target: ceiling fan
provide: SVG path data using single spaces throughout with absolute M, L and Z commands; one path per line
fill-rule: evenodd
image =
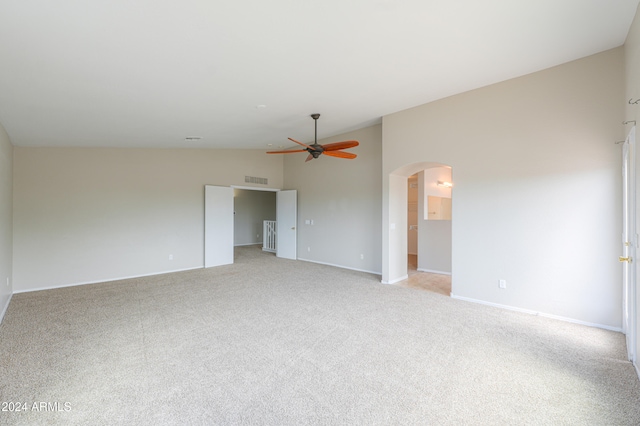
M 351 140 L 321 145 L 317 143 L 317 121 L 321 114 L 316 113 L 311 115 L 315 122 L 315 136 L 314 143 L 310 145 L 300 142 L 292 138 L 287 138 L 290 140 L 306 148 L 305 149 L 274 151 L 267 152 L 267 154 L 284 154 L 302 152 L 310 152 L 305 162 L 306 162 L 318 157 L 322 154 L 338 158 L 355 159 L 358 155 L 351 153 L 342 151 L 342 150 L 358 146 L 359 142 L 355 140 Z

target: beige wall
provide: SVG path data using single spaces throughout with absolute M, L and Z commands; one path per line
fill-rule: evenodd
M 282 157 L 267 156 L 264 151 L 247 150 L 135 149 L 25 148 L 15 147 L 14 152 L 14 288 L 16 292 L 167 272 L 203 266 L 204 184 L 251 186 L 243 181 L 245 175 L 269 178 L 269 187 L 278 188 L 283 184 Z
M 12 210 L 13 200 L 12 172 L 13 156 L 13 148 L 4 127 L 0 123 L 0 321 L 2 317 L 12 293 L 12 270 L 13 248 L 12 244 L 13 236 Z M 6 284 L 8 279 L 9 285 Z
M 625 62 L 625 113 L 624 120 L 640 120 L 640 103 L 632 105 L 627 102 L 632 98 L 634 102 L 640 98 L 640 13 L 636 13 L 636 15 L 629 32 L 624 46 Z M 632 124 L 628 124 L 626 129 L 629 130 Z
M 452 182 L 452 170 L 448 167 L 433 167 L 425 170 L 421 173 L 422 177 L 419 208 L 420 207 L 418 255 L 418 270 L 450 274 L 451 270 L 451 220 L 428 220 L 430 208 L 428 200 L 429 196 L 442 197 L 452 199 L 452 188 L 437 187 L 437 181 Z
M 405 272 L 401 261 L 393 257 L 396 247 L 402 247 L 403 211 L 397 211 L 395 188 L 401 188 L 404 172 L 413 173 L 412 167 L 400 168 L 418 162 L 433 162 L 452 166 L 455 180 L 452 229 L 452 267 L 454 295 L 487 303 L 513 307 L 615 328 L 621 327 L 620 267 L 617 262 L 620 231 L 620 147 L 613 143 L 623 137 L 623 48 L 618 48 L 583 59 L 383 117 L 383 280 L 390 282 Z M 507 280 L 507 290 L 498 288 L 499 279 Z
M 359 155 L 354 161 L 324 156 L 306 163 L 306 153 L 285 155 L 284 164 L 285 188 L 298 190 L 298 258 L 307 260 L 376 273 L 380 273 L 381 217 L 381 125 L 371 127 L 321 140 L 321 144 L 353 139 L 358 140 L 361 145 L 348 151 Z M 314 220 L 314 225 L 306 225 L 304 220 Z

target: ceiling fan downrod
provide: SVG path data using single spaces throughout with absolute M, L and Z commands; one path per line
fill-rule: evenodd
M 317 144 L 317 121 L 320 116 L 320 114 L 319 113 L 315 113 L 310 115 L 314 120 L 315 126 L 315 131 L 314 144 Z

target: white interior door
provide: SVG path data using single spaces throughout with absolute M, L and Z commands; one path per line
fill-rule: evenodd
M 277 257 L 297 260 L 297 190 L 285 190 L 276 192 L 277 225 L 276 234 L 276 253 Z
M 233 188 L 207 185 L 205 185 L 205 263 L 205 268 L 229 264 L 233 264 L 234 256 L 234 209 Z
M 626 336 L 627 350 L 629 360 L 635 363 L 636 356 L 636 250 L 638 243 L 636 228 L 635 166 L 636 149 L 635 144 L 635 127 L 633 127 L 623 146 L 623 162 L 622 166 L 623 176 L 623 216 L 622 255 L 620 259 L 623 265 L 623 331 Z

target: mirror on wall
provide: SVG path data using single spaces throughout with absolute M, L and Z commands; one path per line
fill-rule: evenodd
M 427 205 L 427 220 L 451 220 L 452 204 L 451 198 L 442 197 L 434 196 L 428 196 Z

